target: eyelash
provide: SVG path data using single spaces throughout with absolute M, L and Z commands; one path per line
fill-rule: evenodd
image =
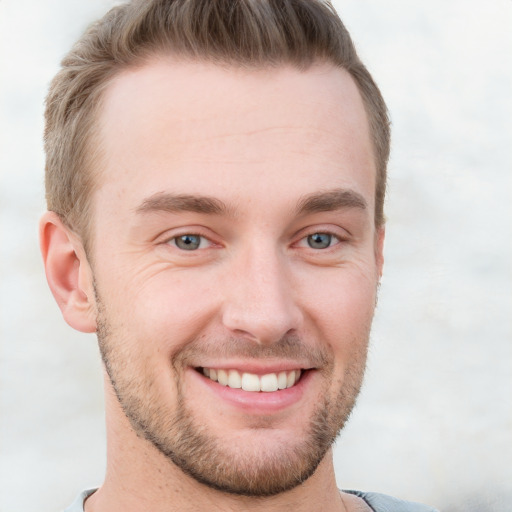
M 294 245 L 307 248 L 316 251 L 325 251 L 339 244 L 345 240 L 343 238 L 329 230 L 317 230 L 301 237 L 298 242 Z M 202 249 L 203 250 L 211 247 L 215 244 L 207 237 L 198 233 L 190 232 L 177 235 L 165 241 L 165 244 L 171 245 L 180 251 L 185 252 L 195 252 Z M 310 242 L 315 235 L 324 235 L 329 237 L 328 244 L 326 247 L 311 247 Z M 199 238 L 199 245 L 194 247 L 193 241 L 186 241 L 187 236 L 189 238 Z M 191 248 L 180 247 L 179 242 L 181 241 L 186 244 L 192 244 Z
M 343 240 L 339 236 L 331 232 L 327 231 L 318 230 L 301 238 L 298 245 L 301 246 L 307 246 L 307 248 L 320 251 L 324 251 L 329 249 L 339 244 Z M 310 245 L 310 241 L 314 242 L 312 237 L 319 236 L 323 235 L 329 237 L 328 244 L 326 247 L 313 247 Z
M 181 251 L 188 252 L 193 252 L 200 249 L 204 249 L 210 247 L 215 244 L 208 238 L 200 234 L 190 232 L 177 235 L 169 239 L 164 243 L 172 245 Z M 194 243 L 192 242 L 187 242 L 184 240 L 186 237 L 199 239 L 199 246 L 195 248 L 189 248 L 189 249 L 181 247 L 178 244 L 180 240 L 186 243 Z M 206 242 L 207 247 L 204 246 Z

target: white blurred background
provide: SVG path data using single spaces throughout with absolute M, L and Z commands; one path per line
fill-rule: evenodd
M 340 0 L 334 3 L 353 37 L 357 47 L 380 86 L 391 110 L 394 134 L 387 206 L 388 225 L 385 268 L 365 387 L 352 418 L 336 446 L 335 457 L 340 487 L 383 492 L 434 505 L 444 511 L 511 512 L 512 503 L 512 0 L 431 0 L 427 3 L 404 0 Z M 101 371 L 94 337 L 77 333 L 65 324 L 47 288 L 38 251 L 37 220 L 44 209 L 42 131 L 43 102 L 48 83 L 57 70 L 60 59 L 86 26 L 113 5 L 111 0 L 0 0 L 0 287 L 0 511 L 58 511 L 67 506 L 81 489 L 102 483 L 105 457 Z

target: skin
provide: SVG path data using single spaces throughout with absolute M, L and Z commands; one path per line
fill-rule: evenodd
M 224 68 L 197 62 L 177 62 L 163 56 L 117 76 L 106 91 L 99 127 L 103 154 L 100 183 L 93 197 L 93 248 L 86 254 L 79 236 L 67 229 L 51 211 L 41 220 L 41 245 L 49 284 L 68 324 L 78 330 L 97 333 L 110 376 L 105 378 L 108 448 L 105 484 L 85 503 L 87 512 L 151 510 L 232 510 L 301 511 L 368 510 L 360 499 L 337 491 L 330 448 L 310 478 L 288 490 L 263 497 L 243 496 L 214 489 L 188 475 L 144 437 L 137 422 L 144 414 L 162 436 L 172 430 L 172 418 L 184 410 L 195 428 L 204 425 L 218 455 L 243 473 L 268 466 L 274 453 L 279 461 L 291 460 L 311 435 L 311 421 L 322 412 L 333 437 L 347 418 L 361 383 L 381 270 L 384 229 L 374 227 L 375 164 L 364 107 L 354 82 L 345 71 L 320 63 L 303 72 L 290 67 L 259 70 Z M 243 398 L 197 373 L 196 367 L 235 368 L 260 374 L 297 367 L 306 371 L 299 391 L 288 400 L 273 398 L 285 395 L 243 392 Z M 176 237 L 189 234 L 202 236 L 198 249 L 186 251 L 176 244 Z M 330 245 L 325 248 L 310 247 L 311 234 L 330 234 Z M 129 420 L 125 411 L 136 411 Z

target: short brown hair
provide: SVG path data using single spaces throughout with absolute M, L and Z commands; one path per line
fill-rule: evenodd
M 329 62 L 349 72 L 358 86 L 368 115 L 377 171 L 375 222 L 378 227 L 384 223 L 383 207 L 386 184 L 386 171 L 390 145 L 390 128 L 386 105 L 378 88 L 357 54 L 349 34 L 329 2 L 321 0 L 134 0 L 114 8 L 88 29 L 62 61 L 62 68 L 52 81 L 47 99 L 45 116 L 46 194 L 48 209 L 54 211 L 87 242 L 88 236 L 90 199 L 98 180 L 94 172 L 102 142 L 95 139 L 95 127 L 103 91 L 115 75 L 128 67 L 142 64 L 152 55 L 165 52 L 188 59 L 207 60 L 215 63 L 251 67 L 269 67 L 287 63 L 304 70 L 317 61 Z

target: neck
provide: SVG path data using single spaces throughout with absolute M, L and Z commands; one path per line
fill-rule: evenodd
M 119 405 L 109 385 L 107 385 L 106 401 L 107 437 L 107 469 L 104 483 L 99 490 L 88 499 L 86 505 L 86 512 L 132 512 L 149 509 L 153 512 L 167 512 L 178 511 L 197 512 L 206 510 L 226 512 L 244 510 L 255 512 L 261 511 L 276 512 L 293 510 L 297 512 L 316 510 L 327 512 L 337 512 L 346 510 L 336 485 L 331 450 L 326 455 L 313 475 L 305 482 L 289 491 L 271 497 L 249 497 L 230 494 L 209 488 L 187 475 L 154 447 L 151 443 L 135 434 Z

